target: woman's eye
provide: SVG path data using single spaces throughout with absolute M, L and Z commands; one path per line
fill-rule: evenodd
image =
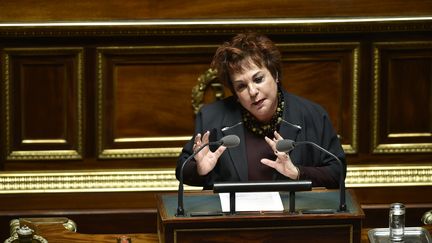
M 254 81 L 256 83 L 261 83 L 264 79 L 264 77 L 263 76 L 259 76 L 255 78 Z
M 240 91 L 244 89 L 245 89 L 246 85 L 242 84 L 238 84 L 240 85 L 236 85 L 235 88 L 236 91 Z

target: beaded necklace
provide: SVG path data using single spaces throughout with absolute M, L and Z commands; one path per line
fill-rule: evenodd
M 262 137 L 266 136 L 273 137 L 273 132 L 279 130 L 280 121 L 282 120 L 284 107 L 284 100 L 283 95 L 279 89 L 277 94 L 278 98 L 278 105 L 275 113 L 269 122 L 264 124 L 257 120 L 250 112 L 243 108 L 242 111 L 242 118 L 246 128 L 254 134 Z

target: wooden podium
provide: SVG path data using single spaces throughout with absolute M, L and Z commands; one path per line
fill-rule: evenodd
M 219 196 L 211 192 L 186 193 L 184 199 L 185 217 L 176 217 L 177 201 L 177 194 L 157 194 L 158 214 L 158 231 L 160 242 L 249 242 L 304 242 L 361 243 L 361 237 L 362 221 L 364 213 L 356 201 L 354 196 L 350 190 L 346 191 L 347 212 L 329 214 L 304 214 L 303 211 L 314 209 L 337 209 L 339 205 L 339 190 L 320 190 L 318 191 L 296 192 L 296 213 L 292 214 L 288 212 L 289 193 L 281 193 L 282 200 L 286 211 L 282 212 L 242 212 L 234 215 L 226 214 L 218 216 L 207 216 L 191 217 L 190 212 L 206 212 L 221 211 Z

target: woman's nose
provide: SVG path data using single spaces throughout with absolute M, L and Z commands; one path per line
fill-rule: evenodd
M 254 85 L 256 84 L 250 84 L 248 88 L 248 89 L 250 96 L 254 97 L 255 96 L 257 95 L 259 91 L 258 90 L 256 86 Z

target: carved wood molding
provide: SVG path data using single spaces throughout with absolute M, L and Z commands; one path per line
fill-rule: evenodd
M 177 189 L 177 182 L 175 178 L 174 170 L 146 170 L 124 171 L 119 170 L 105 171 L 88 171 L 66 172 L 24 172 L 0 173 L 0 193 L 20 193 L 29 192 L 36 193 L 59 192 L 102 192 L 125 191 L 168 191 Z
M 426 186 L 424 185 L 432 186 L 432 166 L 428 165 L 424 166 L 401 166 L 395 165 L 393 166 L 348 166 L 346 182 L 347 187 L 370 187 L 393 186 Z
M 193 109 L 195 114 L 197 114 L 199 110 L 204 104 L 203 99 L 204 101 L 204 94 L 206 90 L 208 85 L 212 85 L 210 86 L 215 89 L 215 98 L 218 99 L 224 98 L 225 94 L 224 95 L 223 85 L 217 79 L 217 71 L 210 68 L 203 74 L 198 77 L 198 81 L 196 85 L 192 88 L 192 98 L 191 100 Z M 217 88 L 218 86 L 218 89 L 213 87 L 213 83 Z
M 0 37 L 63 37 L 86 36 L 152 36 L 156 35 L 160 36 L 175 35 L 196 35 L 233 34 L 250 29 L 267 33 L 286 34 L 346 33 L 385 32 L 429 31 L 432 30 L 432 17 L 428 16 L 419 16 L 417 17 L 373 17 L 339 18 L 317 18 L 309 19 L 303 18 L 295 19 L 285 18 L 251 19 L 238 20 L 230 19 L 190 20 L 173 20 L 121 21 L 91 22 L 39 22 L 17 23 L 0 23 Z
M 178 187 L 178 182 L 175 177 L 174 169 L 164 169 L 160 170 L 123 170 L 89 171 L 51 172 L 6 172 L 0 173 L 0 194 L 22 193 L 83 192 L 111 192 L 134 191 L 176 191 Z M 362 187 L 411 186 L 432 186 L 432 166 L 428 165 L 410 166 L 349 166 L 346 181 L 347 188 Z M 188 190 L 201 190 L 201 187 L 187 187 Z

